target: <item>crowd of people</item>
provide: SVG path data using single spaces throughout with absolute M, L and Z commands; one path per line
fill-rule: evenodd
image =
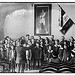
M 67 41 L 63 35 L 61 38 L 61 40 L 57 39 L 54 39 L 54 35 L 51 35 L 51 38 L 47 37 L 44 39 L 45 38 L 41 38 L 41 36 L 37 36 L 40 38 L 36 39 L 35 40 L 34 36 L 31 36 L 31 38 L 29 34 L 28 33 L 25 37 L 23 36 L 20 38 L 16 40 L 12 40 L 9 36 L 7 36 L 1 41 L 0 42 L 0 60 L 4 60 L 9 62 L 10 63 L 10 67 L 9 67 L 11 72 L 15 72 L 17 68 L 17 72 L 23 72 L 27 70 L 31 70 L 40 69 L 40 68 L 43 64 L 45 62 L 52 63 L 50 62 L 57 63 L 63 62 L 66 63 L 75 63 L 75 41 L 73 37 L 72 37 L 68 40 Z

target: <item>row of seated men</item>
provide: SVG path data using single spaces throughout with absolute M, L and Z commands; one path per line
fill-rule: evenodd
M 10 68 L 9 66 L 10 72 L 24 72 L 26 70 L 31 70 L 40 69 L 40 68 L 43 64 L 45 61 L 49 63 L 53 62 L 54 63 L 58 63 L 62 62 L 67 63 L 75 63 L 75 41 L 73 37 L 72 36 L 69 40 L 65 40 L 65 37 L 63 36 L 62 35 L 61 40 L 57 39 L 55 41 L 54 36 L 55 35 L 51 35 L 51 38 L 46 37 L 45 39 L 43 38 L 40 37 L 42 36 L 37 36 L 40 38 L 36 39 L 35 40 L 34 36 L 29 37 L 31 36 L 28 34 L 24 37 L 24 36 L 14 41 L 15 40 L 13 40 L 8 36 L 1 41 L 0 44 L 0 60 L 5 60 L 9 62 L 10 62 Z

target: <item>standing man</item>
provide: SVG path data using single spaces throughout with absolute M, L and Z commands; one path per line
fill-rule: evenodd
M 39 69 L 41 60 L 42 55 L 42 51 L 40 47 L 39 42 L 36 42 L 36 45 L 34 49 L 34 57 L 35 69 L 38 69 Z M 37 68 L 36 63 L 38 63 L 38 68 Z

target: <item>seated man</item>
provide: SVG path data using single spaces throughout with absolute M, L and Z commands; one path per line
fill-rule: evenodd
M 50 44 L 48 47 L 47 54 L 47 58 L 48 62 L 51 62 L 52 56 L 52 51 L 53 53 L 52 46 Z
M 55 45 L 53 47 L 53 55 L 52 62 L 57 63 L 59 63 L 59 57 L 58 59 L 59 49 L 58 40 L 55 40 Z
M 69 63 L 75 63 L 75 40 L 74 42 L 74 47 L 72 51 L 71 49 L 71 58 Z
M 68 56 L 69 53 L 67 44 L 64 44 L 64 48 L 63 57 L 63 62 L 66 62 L 64 63 L 68 62 L 69 58 L 69 54 Z

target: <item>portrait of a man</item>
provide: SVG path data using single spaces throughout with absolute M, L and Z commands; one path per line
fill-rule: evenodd
M 41 6 L 38 5 L 34 8 L 36 8 L 35 11 L 35 30 L 34 30 L 36 34 L 40 35 L 40 34 L 42 35 L 47 34 L 45 35 L 50 34 L 50 14 L 51 10 L 50 12 L 50 6 L 46 5 L 39 5 Z

